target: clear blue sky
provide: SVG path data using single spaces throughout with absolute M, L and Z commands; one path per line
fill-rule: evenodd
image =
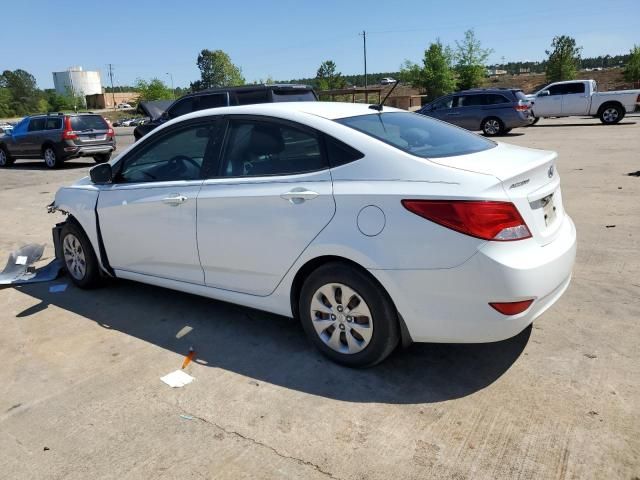
M 136 78 L 158 77 L 169 83 L 167 72 L 172 72 L 176 86 L 185 86 L 200 76 L 195 63 L 198 52 L 204 48 L 225 50 L 242 70 L 247 81 L 270 77 L 280 80 L 313 76 L 322 60 L 333 59 L 343 74 L 361 73 L 363 69 L 361 30 L 368 30 L 368 72 L 396 71 L 405 59 L 419 61 L 426 46 L 438 37 L 445 43 L 452 44 L 469 28 L 473 28 L 484 46 L 494 49 L 488 63 L 515 60 L 542 60 L 554 35 L 569 34 L 584 48 L 582 56 L 627 53 L 634 42 L 640 43 L 640 0 L 552 0 L 536 0 L 531 2 L 462 0 L 436 1 L 419 0 L 371 1 L 347 0 L 303 1 L 219 1 L 113 0 L 104 1 L 30 0 L 4 0 L 2 7 L 0 70 L 23 68 L 34 74 L 40 88 L 53 88 L 52 72 L 80 64 L 87 70 L 100 70 L 105 84 L 107 63 L 115 65 L 115 85 L 133 84 Z

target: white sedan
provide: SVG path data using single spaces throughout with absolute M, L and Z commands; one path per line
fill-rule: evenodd
M 559 299 L 569 284 L 576 251 L 576 230 L 563 207 L 555 153 L 497 143 L 434 119 L 384 106 L 381 112 L 359 104 L 304 102 L 228 107 L 199 111 L 165 123 L 111 161 L 93 168 L 90 176 L 58 191 L 52 208 L 69 216 L 54 229 L 54 238 L 72 281 L 80 287 L 93 287 L 105 276 L 134 280 L 298 318 L 314 344 L 331 359 L 350 366 L 373 365 L 388 356 L 400 342 L 491 342 L 515 336 Z

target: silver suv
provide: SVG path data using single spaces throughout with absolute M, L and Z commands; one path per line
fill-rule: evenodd
M 520 89 L 494 89 L 477 89 L 462 91 L 439 98 L 421 108 L 417 113 L 436 118 L 472 131 L 480 130 L 488 136 L 504 135 L 514 128 L 526 126 L 532 122 L 531 107 L 531 102 Z

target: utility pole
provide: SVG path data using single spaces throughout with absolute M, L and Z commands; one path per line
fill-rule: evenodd
M 109 74 L 112 91 L 112 97 L 113 107 L 115 111 L 116 109 L 116 105 L 114 88 L 113 81 L 113 66 L 110 62 L 108 65 L 109 70 Z
M 171 81 L 172 97 L 175 101 L 175 91 L 173 77 L 172 73 L 167 72 L 167 73 L 165 74 L 169 76 Z
M 364 62 L 364 71 L 365 89 L 368 88 L 367 73 L 367 63 L 366 42 L 366 32 L 364 29 L 360 34 L 363 38 L 363 42 Z

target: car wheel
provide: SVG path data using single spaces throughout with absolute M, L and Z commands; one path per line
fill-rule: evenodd
M 105 163 L 109 161 L 111 157 L 111 156 L 110 152 L 109 154 L 105 154 L 97 155 L 93 157 L 95 162 L 98 163 Z
M 504 133 L 504 125 L 501 120 L 495 117 L 490 117 L 482 121 L 481 129 L 486 136 L 496 136 L 500 135 Z
M 610 105 L 602 109 L 600 113 L 599 117 L 602 123 L 608 125 L 615 124 L 622 120 L 624 116 L 624 112 L 621 106 L 617 105 Z
M 305 280 L 299 299 L 299 311 L 303 327 L 307 335 L 318 349 L 325 355 L 338 363 L 351 367 L 363 367 L 375 365 L 386 358 L 398 344 L 399 338 L 397 313 L 388 295 L 378 283 L 363 271 L 343 263 L 331 263 L 319 267 Z
M 12 165 L 14 163 L 14 159 L 12 158 L 8 152 L 5 147 L 0 147 L 0 168 L 8 167 Z
M 54 148 L 50 146 L 46 146 L 43 152 L 43 155 L 46 166 L 51 169 L 54 169 L 59 167 L 61 163 L 56 153 Z
M 95 253 L 88 239 L 80 227 L 75 223 L 71 221 L 67 221 L 62 229 L 60 238 L 64 263 L 67 271 L 73 283 L 79 287 L 87 289 L 95 287 L 99 285 L 101 280 L 100 269 Z

